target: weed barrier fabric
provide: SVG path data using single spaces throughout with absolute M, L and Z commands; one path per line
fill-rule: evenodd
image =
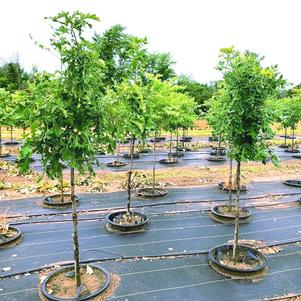
M 132 207 L 144 207 L 163 204 L 174 204 L 185 201 L 208 203 L 203 208 L 210 208 L 214 202 L 226 201 L 228 198 L 228 194 L 218 189 L 216 184 L 201 186 L 186 188 L 165 188 L 168 190 L 168 194 L 164 198 L 153 200 L 134 196 L 132 200 Z M 25 199 L 0 201 L 0 212 L 5 210 L 8 206 L 10 209 L 10 215 L 41 215 L 62 214 L 66 214 L 70 213 L 70 208 L 58 209 L 43 208 L 41 205 L 43 197 L 33 197 L 35 198 Z M 111 209 L 116 208 L 124 208 L 126 203 L 127 195 L 125 191 L 106 193 L 83 194 L 79 195 L 81 200 L 78 206 L 78 211 Z M 274 194 L 294 194 L 301 193 L 300 188 L 287 186 L 280 181 L 269 181 L 265 182 L 256 182 L 252 183 L 247 192 L 241 193 L 241 200 L 245 199 L 263 197 Z
M 233 225 L 224 225 L 213 222 L 206 213 L 182 213 L 168 216 L 164 215 L 151 216 L 148 228 L 144 233 L 128 234 L 123 235 L 108 233 L 105 228 L 105 221 L 88 221 L 79 223 L 80 256 L 81 260 L 91 260 L 111 258 L 118 258 L 132 256 L 149 256 L 172 255 L 178 253 L 199 252 L 205 252 L 215 246 L 233 239 Z M 71 260 L 73 252 L 72 237 L 72 222 L 64 223 L 34 224 L 21 225 L 18 227 L 22 230 L 24 237 L 23 242 L 12 248 L 1 250 L 0 269 L 0 276 L 29 271 L 42 266 Z M 251 223 L 240 225 L 240 239 L 251 239 L 262 240 L 270 244 L 274 244 L 301 240 L 301 213 L 299 207 L 280 210 L 253 210 L 253 219 Z M 5 271 L 6 266 L 11 270 Z
M 210 155 L 211 148 L 205 148 L 192 152 L 184 152 L 184 157 L 181 157 L 177 166 L 183 167 L 198 166 L 220 166 L 228 164 L 228 160 L 224 162 L 213 162 L 207 160 Z M 108 167 L 107 163 L 111 162 L 116 159 L 116 155 L 100 155 L 96 157 L 100 163 L 99 167 L 96 163 L 93 169 L 98 170 L 108 170 L 113 172 L 124 171 L 128 170 L 128 166 L 114 167 Z M 148 153 L 146 154 L 140 154 L 140 158 L 135 160 L 133 163 L 133 169 L 139 170 L 144 169 L 148 170 L 153 168 L 153 153 Z M 280 148 L 273 149 L 281 161 L 289 160 L 293 159 L 293 155 L 286 152 Z M 30 166 L 38 172 L 42 172 L 43 170 L 41 163 L 41 155 L 34 155 L 33 157 L 36 162 L 32 162 Z M 162 159 L 166 158 L 169 151 L 166 150 L 157 152 L 157 163 Z M 12 162 L 16 161 L 17 157 L 15 156 L 11 156 L 13 157 L 3 158 L 3 160 Z M 170 166 L 162 165 L 158 164 L 156 169 L 169 168 L 175 167 L 174 165 Z M 124 163 L 129 163 L 129 160 L 123 158 Z
M 268 273 L 263 280 L 254 283 L 252 282 L 231 280 L 221 276 L 211 269 L 207 261 L 207 255 L 199 255 L 171 258 L 157 259 L 147 260 L 143 259 L 135 260 L 124 260 L 116 262 L 112 261 L 101 263 L 104 268 L 119 275 L 121 279 L 120 284 L 114 294 L 109 300 L 157 301 L 208 300 L 242 301 L 247 300 L 262 300 L 265 298 L 273 298 L 282 296 L 290 293 L 301 294 L 301 263 L 300 246 L 295 244 L 284 246 L 281 252 L 273 254 L 267 256 L 268 263 L 270 268 Z M 22 275 L 16 279 L 15 277 L 2 279 L 0 297 L 1 301 L 39 301 L 37 290 L 38 275 L 35 273 L 26 276 Z

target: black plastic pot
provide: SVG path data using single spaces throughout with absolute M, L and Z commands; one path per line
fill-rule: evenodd
M 226 147 L 221 146 L 220 149 L 222 151 L 226 151 L 227 150 Z M 218 150 L 218 148 L 219 147 L 216 146 L 212 147 L 212 150 Z
M 209 252 L 208 257 L 209 263 L 214 270 L 225 276 L 238 279 L 253 279 L 262 277 L 267 270 L 267 266 L 266 257 L 262 253 L 257 250 L 247 246 L 243 245 L 238 245 L 237 247 L 238 261 L 242 263 L 246 262 L 250 262 L 254 263 L 254 267 L 237 268 L 233 266 L 226 265 L 222 260 L 225 256 L 232 260 L 233 244 L 225 244 L 212 248 Z
M 14 233 L 16 234 L 12 237 L 5 239 L 5 241 L 4 241 L 0 239 L 0 248 L 5 247 L 16 242 L 21 238 L 22 234 L 21 230 L 15 227 L 9 226 L 9 230 L 16 232 Z
M 139 197 L 150 198 L 158 198 L 163 197 L 168 194 L 168 191 L 166 189 L 160 188 L 155 188 L 155 189 L 154 193 L 152 188 L 142 188 L 140 189 L 139 189 L 137 194 Z
M 212 150 L 210 153 L 210 155 L 214 156 L 217 155 L 218 151 L 216 150 Z M 219 155 L 222 156 L 226 156 L 226 151 L 224 150 L 220 150 Z
M 6 158 L 11 157 L 11 154 L 7 153 L 6 154 L 2 154 L 1 153 L 0 158 Z
M 136 224 L 132 224 L 126 225 L 128 224 L 122 224 L 122 225 L 115 222 L 114 220 L 118 215 L 122 215 L 127 213 L 127 211 L 118 211 L 107 215 L 106 219 L 107 223 L 107 229 L 113 232 L 117 231 L 118 232 L 125 232 L 127 233 L 132 232 L 145 230 L 146 227 L 149 221 L 148 217 L 145 215 L 139 212 L 131 212 L 132 214 L 140 216 L 141 220 L 141 223 Z
M 68 200 L 64 200 L 64 202 L 54 202 L 54 198 L 60 198 L 61 196 L 60 194 L 56 194 L 49 196 L 48 195 L 45 199 L 44 197 L 43 203 L 49 207 L 57 208 L 71 206 L 72 204 L 71 197 L 70 199 L 70 194 L 66 193 L 64 193 L 65 198 L 66 197 L 69 197 Z M 75 199 L 77 204 L 79 203 L 79 197 L 75 195 Z
M 175 159 L 171 158 L 165 158 L 167 159 L 163 159 L 159 160 L 159 163 L 169 165 L 175 164 L 179 163 L 179 161 Z
M 171 157 L 183 157 L 184 155 L 184 153 L 180 151 L 176 151 L 176 152 L 171 153 Z
M 29 160 L 29 163 L 31 163 L 35 162 L 35 159 L 31 157 Z M 20 160 L 18 159 L 17 158 L 16 163 L 20 163 L 24 162 L 24 160 Z
M 301 187 L 301 180 L 286 180 L 282 182 L 284 183 L 283 184 L 290 186 L 297 187 Z
M 277 146 L 280 148 L 288 148 L 290 146 L 288 145 L 282 144 Z
M 11 145 L 12 146 L 21 144 L 21 142 L 17 141 L 7 141 L 2 143 L 4 144 L 2 145 L 6 145 L 10 146 Z
M 290 136 L 281 135 L 279 137 L 288 139 L 292 140 L 290 139 L 296 139 L 296 137 Z
M 157 137 L 157 140 L 158 138 L 161 142 L 162 141 L 166 140 L 166 137 L 160 136 L 162 137 Z
M 227 191 L 228 193 L 229 189 L 224 187 L 225 183 L 226 182 L 220 182 L 222 183 L 218 183 L 218 187 L 220 190 Z M 247 186 L 245 185 L 241 185 L 240 190 L 242 192 L 246 191 L 247 190 Z M 235 192 L 238 190 L 236 189 L 231 189 L 231 191 Z
M 208 161 L 215 162 L 223 162 L 227 161 L 227 158 L 225 157 L 213 156 L 211 156 L 207 158 Z
M 297 155 L 292 155 L 293 158 L 301 159 L 301 155 L 299 154 Z
M 127 163 L 120 161 L 112 161 L 114 162 L 110 162 L 106 164 L 108 167 L 116 168 L 126 166 L 127 164 Z
M 44 297 L 45 296 L 48 300 L 59 301 L 82 301 L 89 300 L 93 298 L 98 296 L 107 289 L 110 283 L 110 275 L 105 269 L 92 265 L 88 265 L 90 266 L 94 269 L 96 269 L 100 271 L 104 274 L 105 278 L 105 283 L 100 288 L 95 291 L 83 296 L 76 298 L 63 298 L 49 294 L 46 288 L 48 283 L 51 279 L 59 274 L 74 270 L 74 266 L 70 266 L 59 269 L 54 272 L 50 273 L 47 277 L 43 282 L 41 286 L 41 291 Z M 87 265 L 80 265 L 85 267 Z
M 230 213 L 221 211 L 221 208 L 226 207 L 228 206 L 226 205 L 220 205 L 212 208 L 210 214 L 213 219 L 219 222 L 226 223 L 233 223 L 235 220 L 235 212 L 230 212 Z M 239 216 L 239 220 L 241 221 L 245 221 L 248 220 L 251 215 L 251 211 L 246 208 L 240 208 Z M 233 205 L 233 209 L 235 209 L 234 207 Z
M 285 149 L 284 151 L 288 153 L 300 153 L 300 150 L 298 149 Z
M 192 137 L 185 137 L 178 140 L 181 142 L 191 142 L 192 141 Z
M 141 149 L 143 150 L 139 150 L 139 153 L 143 154 L 150 153 L 151 153 L 151 150 L 149 149 Z
M 127 153 L 122 155 L 124 156 L 123 157 L 127 159 L 131 159 L 131 154 Z M 132 157 L 134 159 L 139 159 L 140 157 L 138 153 L 134 153 Z
M 157 143 L 162 141 L 163 140 L 157 137 L 156 139 L 152 138 L 151 140 L 150 138 L 150 142 L 156 142 Z

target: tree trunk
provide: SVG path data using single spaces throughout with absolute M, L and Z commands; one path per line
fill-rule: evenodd
M 2 155 L 2 129 L 0 125 L 0 155 Z
M 25 136 L 26 130 L 25 126 L 24 128 L 23 126 L 23 136 Z
M 177 127 L 176 138 L 176 151 L 178 151 L 179 145 L 179 134 L 178 129 Z
M 219 135 L 218 146 L 217 153 L 217 157 L 221 156 L 220 155 L 221 141 L 221 132 Z
M 117 155 L 116 162 L 119 162 L 120 150 L 120 143 L 118 140 L 117 147 Z
M 292 129 L 292 137 L 291 142 L 292 140 L 291 144 L 292 142 L 292 149 L 293 151 L 295 146 L 294 139 L 294 126 Z
M 185 138 L 184 140 L 185 136 L 185 130 L 183 127 L 182 136 L 182 147 L 184 151 L 185 149 Z
M 127 191 L 128 195 L 127 210 L 130 215 L 131 213 L 131 190 L 132 172 L 133 157 L 134 149 L 134 144 L 135 138 L 133 135 L 131 139 L 130 154 L 130 163 L 128 172 L 128 176 Z
M 237 259 L 236 258 L 237 249 L 238 243 L 238 239 L 239 221 L 239 207 L 240 189 L 240 177 L 241 167 L 241 163 L 239 160 L 237 163 L 237 168 L 236 181 L 237 185 L 236 202 L 235 221 L 234 239 L 233 256 L 233 260 Z
M 63 177 L 63 172 L 60 177 L 60 187 L 61 199 L 61 203 L 65 202 L 64 201 L 64 192 Z
M 287 137 L 287 128 L 285 126 L 285 140 L 284 144 L 286 147 L 287 143 L 286 141 Z
M 232 210 L 232 180 L 233 174 L 232 176 L 233 168 L 233 161 L 230 157 L 229 170 L 229 182 L 228 199 L 228 212 L 231 212 Z
M 155 132 L 154 137 L 154 141 L 153 148 L 154 156 L 153 169 L 152 190 L 154 195 L 155 191 L 155 184 L 156 180 L 155 182 L 156 164 L 156 157 L 157 159 L 156 152 L 156 146 L 157 132 Z
M 172 131 L 170 134 L 170 138 L 169 153 L 169 159 L 171 162 L 172 157 L 171 154 L 172 150 L 171 152 L 172 146 Z
M 71 168 L 70 175 L 71 196 L 72 204 L 72 211 L 73 231 L 73 236 L 74 256 L 74 268 L 75 274 L 76 284 L 77 290 L 81 285 L 80 269 L 79 254 L 79 250 L 78 233 L 78 229 L 77 225 L 78 223 L 77 216 L 77 212 L 75 196 L 75 181 L 74 168 Z
M 12 143 L 13 139 L 13 133 L 12 135 L 13 131 L 13 126 L 10 126 L 10 140 Z

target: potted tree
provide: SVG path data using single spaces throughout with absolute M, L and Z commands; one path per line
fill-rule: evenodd
M 276 66 L 262 68 L 261 63 L 263 58 L 254 53 L 248 51 L 241 53 L 232 48 L 222 49 L 218 69 L 223 72 L 225 88 L 228 94 L 225 131 L 224 131 L 226 139 L 231 142 L 231 151 L 230 156 L 237 162 L 236 171 L 236 178 L 237 186 L 235 210 L 231 213 L 227 212 L 227 206 L 220 212 L 235 218 L 234 240 L 234 244 L 226 244 L 212 248 L 209 253 L 209 264 L 216 270 L 224 275 L 233 276 L 240 278 L 249 278 L 262 276 L 265 270 L 266 262 L 264 255 L 255 249 L 239 244 L 238 237 L 239 223 L 240 215 L 245 213 L 239 205 L 240 197 L 240 189 L 241 167 L 241 162 L 252 160 L 265 162 L 269 156 L 276 162 L 276 157 L 269 148 L 264 138 L 265 134 L 269 134 L 271 131 L 270 124 L 273 120 L 272 115 L 266 103 L 268 97 L 275 94 L 284 84 L 282 77 L 278 74 Z
M 11 105 L 11 94 L 3 88 L 0 88 L 0 137 L 0 158 L 10 157 L 9 156 L 11 155 L 8 153 L 3 153 L 2 131 L 2 127 L 4 126 L 8 126 L 11 122 L 11 120 L 13 117 Z
M 166 159 L 161 159 L 159 162 L 163 164 L 174 164 L 179 163 L 177 159 L 173 158 L 172 153 L 172 134 L 176 132 L 178 128 L 187 128 L 193 125 L 196 119 L 195 109 L 196 105 L 194 99 L 185 94 L 181 93 L 182 87 L 178 86 L 178 91 L 174 91 L 174 92 L 170 94 L 168 106 L 165 108 L 163 116 L 164 123 L 163 124 L 163 130 L 170 132 L 170 136 L 169 151 L 168 155 Z
M 218 89 L 210 100 L 209 109 L 206 116 L 206 119 L 212 130 L 213 136 L 218 136 L 218 144 L 217 148 L 213 150 L 210 154 L 211 155 L 208 159 L 209 161 L 222 162 L 228 160 L 224 157 L 226 154 L 226 149 L 221 147 L 221 145 L 223 134 L 222 136 L 225 115 L 224 104 L 223 98 L 227 97 L 225 89 Z
M 129 155 L 130 159 L 129 168 L 127 174 L 127 201 L 126 210 L 114 212 L 108 215 L 106 227 L 109 232 L 136 232 L 145 230 L 149 220 L 146 215 L 131 210 L 132 189 L 132 180 L 133 172 L 132 168 L 135 142 L 136 137 L 142 139 L 145 123 L 146 107 L 145 92 L 145 88 L 138 74 L 135 80 L 130 80 L 126 79 L 116 87 L 115 98 L 124 103 L 124 112 L 127 117 L 124 121 L 125 122 L 126 132 L 131 136 L 130 151 Z
M 108 286 L 110 279 L 108 272 L 102 268 L 94 266 L 81 265 L 79 255 L 78 226 L 75 192 L 75 171 L 82 172 L 92 172 L 96 154 L 96 147 L 92 137 L 100 137 L 106 130 L 98 125 L 105 124 L 106 112 L 102 110 L 102 100 L 100 91 L 101 83 L 101 72 L 102 66 L 95 51 L 94 44 L 84 38 L 83 33 L 87 27 L 92 28 L 92 21 L 98 21 L 98 17 L 92 14 L 85 14 L 77 11 L 73 13 L 63 12 L 49 19 L 53 23 L 54 33 L 51 42 L 52 47 L 59 53 L 63 69 L 50 78 L 52 94 L 40 93 L 40 97 L 36 97 L 30 120 L 30 132 L 21 151 L 22 157 L 21 169 L 25 171 L 28 167 L 28 159 L 32 152 L 40 153 L 42 157 L 42 163 L 48 176 L 59 176 L 62 172 L 62 166 L 59 162 L 65 162 L 70 170 L 70 179 L 72 210 L 74 265 L 58 269 L 48 275 L 41 285 L 41 291 L 42 299 L 53 300 L 88 300 L 102 293 Z M 49 79 L 46 75 L 46 79 L 42 77 L 35 88 L 42 93 L 44 85 L 49 86 Z M 68 287 L 66 291 L 66 281 Z

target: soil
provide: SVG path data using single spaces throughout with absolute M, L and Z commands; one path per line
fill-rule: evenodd
M 17 235 L 18 232 L 16 230 L 9 228 L 7 232 L 5 233 L 0 233 L 0 243 L 4 243 L 11 238 L 12 238 Z
M 230 268 L 240 269 L 247 270 L 257 267 L 261 263 L 259 261 L 248 256 L 247 255 L 247 254 L 243 252 L 239 252 L 239 248 L 238 251 L 235 262 L 234 260 L 233 262 L 232 255 L 232 250 L 227 252 L 227 253 L 222 255 L 219 260 L 220 263 Z
M 110 274 L 111 279 L 109 287 L 102 293 L 98 296 L 97 296 L 90 300 L 97 301 L 102 301 L 106 300 L 110 297 L 113 296 L 120 283 L 121 279 L 120 278 L 117 274 L 111 273 Z M 43 277 L 47 276 L 50 273 L 48 272 L 53 272 L 53 270 L 48 270 L 44 270 L 44 271 L 40 273 L 40 280 L 42 276 Z M 41 284 L 39 280 L 39 295 L 40 299 L 44 301 L 48 301 L 42 294 L 40 289 L 41 285 Z
M 122 213 L 114 217 L 113 222 L 120 225 L 135 225 L 143 223 L 144 221 L 143 217 L 140 215 L 126 213 Z
M 235 215 L 236 211 L 236 207 L 234 206 L 232 206 L 232 209 L 229 213 L 228 208 L 228 206 L 221 206 L 217 207 L 219 208 L 218 212 L 224 214 L 226 214 Z M 244 212 L 243 208 L 239 208 L 239 210 L 238 211 L 240 216 L 244 215 L 245 214 L 245 210 Z
M 59 195 L 53 195 L 51 196 L 52 202 L 52 204 L 58 204 L 62 203 L 71 202 L 71 196 L 67 195 L 64 196 L 64 200 L 65 201 L 61 202 L 61 196 Z
M 48 293 L 54 296 L 65 298 L 74 298 L 76 295 L 76 286 L 74 277 L 70 278 L 65 276 L 65 272 L 57 275 L 51 278 L 47 284 L 46 288 Z M 106 279 L 104 274 L 100 271 L 92 268 L 93 270 L 93 274 L 88 274 L 86 268 L 82 268 L 80 269 L 82 283 L 86 286 L 89 292 L 92 293 L 104 285 Z

